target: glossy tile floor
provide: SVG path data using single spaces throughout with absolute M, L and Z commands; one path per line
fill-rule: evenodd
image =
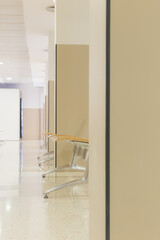
M 86 184 L 67 188 L 56 192 L 49 195 L 49 199 L 43 199 L 43 192 L 51 188 L 56 184 L 60 184 L 66 181 L 77 179 L 77 174 L 73 172 L 67 173 L 52 174 L 44 179 L 41 176 L 41 171 L 38 166 L 37 156 L 40 152 L 40 141 L 25 141 L 21 142 L 7 142 L 0 146 L 0 240 L 52 240 L 88 240 L 89 205 L 88 196 L 88 185 Z M 51 163 L 45 166 L 43 170 L 47 170 L 51 168 Z

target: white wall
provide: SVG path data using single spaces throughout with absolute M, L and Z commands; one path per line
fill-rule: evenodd
M 20 93 L 19 89 L 0 89 L 0 132 L 0 139 L 5 140 L 19 140 L 20 136 Z
M 28 139 L 32 140 L 35 139 L 39 139 L 43 131 L 41 126 L 43 125 L 43 114 L 42 114 L 44 102 L 44 88 L 40 88 L 32 86 L 27 86 L 25 85 L 20 87 L 22 93 L 23 105 L 23 139 Z
M 56 43 L 59 44 L 89 44 L 89 0 L 57 0 L 56 3 Z
M 23 108 L 26 109 L 36 109 L 43 108 L 44 96 L 44 90 L 45 89 L 31 86 L 26 86 L 22 87 L 22 86 L 20 87 L 22 94 L 23 104 Z

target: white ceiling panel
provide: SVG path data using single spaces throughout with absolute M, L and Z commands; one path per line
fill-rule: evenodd
M 5 14 L 0 14 L 0 20 L 1 24 L 24 24 L 24 20 L 23 15 L 14 15 L 10 14 L 4 15 Z
M 23 15 L 23 7 L 22 5 L 18 5 L 14 6 L 13 5 L 9 5 L 9 7 L 6 5 L 1 5 L 0 3 L 0 13 L 1 17 L 3 15 Z
M 51 13 L 45 10 L 49 5 L 53 5 L 53 0 L 0 0 L 0 62 L 4 62 L 0 66 L 0 82 L 8 83 L 29 84 L 35 82 L 37 86 L 39 81 L 41 87 L 46 79 L 46 68 L 48 61 L 48 52 L 44 50 L 48 49 L 48 39 L 49 33 L 54 31 L 55 20 L 54 13 Z M 7 80 L 8 77 L 12 78 L 11 80 Z
M 47 72 L 46 66 L 48 62 L 48 52 L 44 50 L 48 49 L 48 45 L 49 41 L 48 39 L 49 35 L 50 32 L 54 32 L 55 20 L 55 14 L 47 11 L 46 8 L 49 6 L 53 5 L 53 0 L 23 0 L 24 11 L 25 27 L 26 31 L 27 41 L 29 52 L 31 68 L 32 74 L 33 82 L 38 83 L 38 77 L 41 84 L 42 82 L 42 78 L 44 82 L 46 78 L 46 74 L 44 74 L 45 69 Z
M 20 23 L 19 24 L 15 23 L 17 24 L 11 23 L 7 23 L 9 24 L 1 23 L 0 21 L 0 31 L 23 31 L 24 33 L 24 24 Z
M 22 7 L 22 1 L 20 0 L 1 0 L 0 3 L 1 6 L 14 6 L 21 5 Z
M 26 40 L 24 21 L 23 10 L 22 0 L 0 0 L 0 62 L 4 62 L 0 66 L 0 76 L 1 82 L 8 83 L 31 83 L 32 81 L 31 70 L 30 66 L 28 50 Z M 12 78 L 9 80 L 6 78 Z

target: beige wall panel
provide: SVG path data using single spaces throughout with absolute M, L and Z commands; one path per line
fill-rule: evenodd
M 58 134 L 65 134 L 87 138 L 88 138 L 88 125 L 89 107 L 88 109 L 89 101 L 89 47 L 86 45 L 58 45 L 57 48 L 57 130 Z M 71 144 L 58 143 L 58 150 L 57 154 L 58 164 L 61 165 L 71 160 L 72 147 Z
M 41 132 L 40 131 L 42 141 L 43 141 L 44 144 L 45 142 L 45 136 L 42 134 L 45 130 L 45 103 L 43 103 L 43 109 L 41 109 L 42 114 L 41 118 L 43 119 L 41 121 L 42 125 Z
M 43 136 L 42 133 L 44 130 L 44 110 L 42 107 L 40 110 L 40 139 L 43 140 Z
M 45 131 L 48 131 L 49 127 L 48 129 L 48 96 L 49 95 L 45 96 Z M 45 143 L 47 147 L 48 145 L 48 138 L 46 135 L 45 139 Z
M 89 178 L 89 201 L 90 205 L 89 236 L 89 240 L 105 240 L 105 198 L 105 117 L 106 119 L 105 112 L 106 76 L 106 53 L 105 49 L 106 43 L 106 0 L 91 0 L 90 3 L 90 59 L 89 57 L 90 65 L 90 81 L 89 92 L 90 98 L 89 107 L 90 111 L 89 116 L 89 135 L 90 143 Z
M 111 3 L 111 240 L 152 240 L 160 240 L 160 229 L 159 225 L 160 217 L 160 128 L 160 35 L 159 29 L 160 17 L 160 1 L 154 0 L 150 1 L 142 0 L 112 0 Z
M 40 117 L 41 109 L 23 109 L 23 138 L 24 140 L 28 139 L 29 140 L 40 139 Z
M 49 129 L 49 132 L 54 132 L 54 81 L 50 81 L 48 82 L 49 86 L 48 88 L 49 88 L 48 100 L 49 114 L 48 112 L 49 116 L 49 123 L 48 121 L 49 127 L 48 125 Z M 50 139 L 49 142 L 49 151 L 53 151 L 54 149 L 54 145 L 52 141 Z

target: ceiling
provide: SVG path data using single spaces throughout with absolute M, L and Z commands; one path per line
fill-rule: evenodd
M 46 79 L 47 66 L 48 62 L 48 37 L 50 32 L 54 32 L 54 26 L 55 22 L 54 17 L 54 13 L 46 11 L 46 7 L 53 4 L 53 0 L 1 0 L 0 3 L 0 63 L 2 62 L 4 64 L 0 64 L 0 83 L 9 83 L 30 84 L 32 83 L 37 86 L 43 86 Z

